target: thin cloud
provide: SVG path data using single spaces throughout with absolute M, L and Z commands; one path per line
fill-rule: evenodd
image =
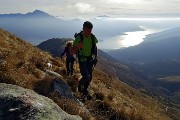
M 77 3 L 76 2 L 75 7 L 80 13 L 90 13 L 94 12 L 95 8 L 89 4 L 85 3 Z
M 139 4 L 144 2 L 144 0 L 107 0 L 104 2 L 111 4 Z M 100 0 L 103 1 L 105 0 Z

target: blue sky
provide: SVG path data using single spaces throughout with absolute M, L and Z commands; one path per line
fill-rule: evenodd
M 84 18 L 105 15 L 112 17 L 165 17 L 180 17 L 180 0 L 0 0 L 0 14 L 15 13 L 25 13 L 33 11 L 37 9 L 44 11 L 50 14 L 55 16 L 66 17 L 77 18 L 81 17 Z

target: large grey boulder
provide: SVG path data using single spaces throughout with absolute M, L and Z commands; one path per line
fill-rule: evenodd
M 3 83 L 0 83 L 0 120 L 2 119 L 13 120 L 56 120 L 83 120 L 77 115 L 72 115 L 68 114 L 62 110 L 59 106 L 50 99 L 46 97 L 39 95 L 32 90 L 30 90 L 14 85 L 7 84 Z

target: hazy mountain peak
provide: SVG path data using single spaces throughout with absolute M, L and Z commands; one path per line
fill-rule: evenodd
M 43 11 L 37 9 L 32 12 L 28 12 L 26 15 L 39 16 L 43 17 L 44 15 L 44 17 L 48 16 L 52 16 L 48 14 Z
M 46 13 L 42 11 L 37 9 L 32 12 L 34 13 Z
M 47 17 L 54 17 L 45 12 L 37 9 L 35 10 L 33 12 L 29 12 L 25 14 L 19 13 L 4 14 L 0 14 L 0 17 L 5 17 L 12 18 L 16 18 L 29 17 L 42 17 L 40 18 Z

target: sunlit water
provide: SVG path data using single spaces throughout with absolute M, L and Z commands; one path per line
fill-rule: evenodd
M 143 31 L 139 31 L 129 32 L 125 32 L 124 35 L 117 36 L 112 38 L 110 38 L 98 43 L 98 47 L 101 49 L 117 49 L 125 47 L 128 47 L 140 44 L 142 41 L 143 43 L 143 39 L 149 34 L 155 33 L 161 31 L 161 30 L 154 29 L 145 27 L 146 26 L 139 26 L 143 29 L 145 30 Z

